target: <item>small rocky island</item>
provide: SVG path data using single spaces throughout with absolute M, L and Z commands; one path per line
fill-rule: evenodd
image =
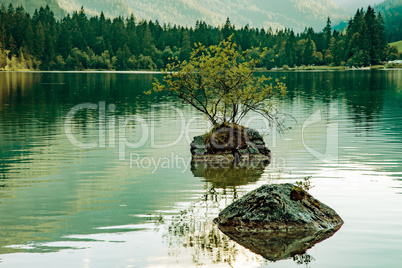
M 332 209 L 312 196 L 301 188 L 292 184 L 282 184 L 264 185 L 259 188 L 248 193 L 224 209 L 214 221 L 223 229 L 231 229 L 238 232 L 263 232 L 284 231 L 288 232 L 319 231 L 338 228 L 344 223 L 341 217 Z
M 313 197 L 301 188 L 292 184 L 286 184 L 264 185 L 259 188 L 248 193 L 224 209 L 214 221 L 218 226 L 220 230 L 238 243 L 269 260 L 273 261 L 290 258 L 296 255 L 304 254 L 309 248 L 333 235 L 344 223 L 340 216 L 331 208 Z
M 256 130 L 232 123 L 223 123 L 216 126 L 208 133 L 200 136 L 196 136 L 191 144 L 192 162 L 211 162 L 223 164 L 232 163 L 233 161 L 240 162 L 257 162 L 264 161 L 270 163 L 271 153 L 266 146 L 261 135 Z

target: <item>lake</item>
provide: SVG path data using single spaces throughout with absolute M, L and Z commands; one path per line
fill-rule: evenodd
M 191 107 L 174 98 L 160 94 L 146 95 L 142 92 L 151 88 L 153 79 L 162 79 L 160 74 L 100 72 L 77 73 L 39 72 L 0 72 L 0 267 L 187 267 L 192 266 L 223 267 L 301 267 L 400 267 L 402 258 L 402 70 L 356 71 L 338 72 L 294 72 L 265 73 L 270 76 L 284 78 L 289 91 L 284 98 L 274 100 L 278 109 L 285 117 L 289 130 L 281 135 L 266 128 L 266 122 L 251 113 L 243 123 L 260 131 L 272 153 L 272 163 L 264 169 L 234 169 L 222 170 L 192 166 L 189 144 L 194 136 L 205 133 L 209 127 L 203 116 Z M 337 211 L 346 223 L 333 236 L 292 258 L 270 261 L 233 241 L 221 232 L 212 221 L 223 208 L 247 192 L 267 183 L 295 182 L 311 175 L 311 194 Z

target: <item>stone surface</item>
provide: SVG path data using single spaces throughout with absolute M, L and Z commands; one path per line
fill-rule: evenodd
M 270 161 L 271 153 L 269 149 L 266 146 L 261 135 L 256 130 L 233 124 L 222 124 L 215 127 L 212 133 L 194 137 L 193 142 L 190 144 L 193 162 L 221 162 L 232 163 L 235 159 L 233 152 L 236 151 L 240 154 L 240 161 L 244 162 L 257 161 Z
M 274 232 L 287 232 L 287 235 L 294 234 L 298 235 L 307 232 L 316 232 L 340 228 L 343 223 L 343 221 L 335 211 L 300 188 L 289 183 L 285 184 L 264 185 L 257 189 L 248 193 L 224 209 L 214 221 L 218 225 L 220 229 L 231 233 L 246 232 L 251 233 Z

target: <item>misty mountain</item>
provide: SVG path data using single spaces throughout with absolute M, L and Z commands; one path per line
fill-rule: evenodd
M 90 16 L 98 15 L 102 12 L 104 12 L 105 16 L 113 18 L 118 16 L 129 17 L 133 11 L 128 4 L 126 0 L 56 0 L 59 4 L 62 9 L 67 11 L 68 13 L 72 13 L 73 11 L 77 11 L 84 7 L 86 14 Z
M 333 19 L 338 19 L 345 18 L 345 11 L 336 6 L 332 0 L 283 0 L 279 1 L 259 0 L 244 1 L 236 0 L 150 0 L 146 1 L 140 0 L 58 0 L 60 7 L 69 12 L 80 9 L 83 5 L 87 14 L 91 15 L 100 13 L 100 11 L 104 11 L 105 15 L 113 17 L 118 15 L 127 16 L 132 12 L 138 19 L 154 20 L 158 20 L 161 24 L 166 23 L 176 24 L 186 26 L 194 26 L 197 20 L 202 20 L 214 26 L 221 25 L 225 22 L 228 16 L 232 23 L 238 27 L 241 27 L 247 24 L 252 27 L 292 28 L 296 31 L 302 31 L 306 27 L 313 27 L 320 31 L 325 25 L 328 15 Z
M 12 3 L 13 7 L 15 8 L 19 6 L 23 6 L 26 11 L 31 14 L 34 14 L 35 10 L 40 8 L 41 6 L 44 7 L 48 5 L 53 12 L 55 16 L 55 17 L 60 18 L 67 14 L 66 13 L 64 9 L 60 8 L 58 1 L 59 0 L 0 0 L 0 4 L 2 4 L 7 8 L 8 8 L 10 3 Z
M 369 5 L 373 6 L 381 3 L 385 1 L 383 0 L 333 0 L 333 2 L 337 5 L 342 8 L 351 15 L 352 15 L 357 11 L 355 10 L 359 9 L 363 7 L 365 10 L 368 6 Z
M 0 0 L 7 8 L 10 2 L 15 6 L 22 5 L 31 14 L 41 6 L 49 5 L 56 18 L 61 19 L 65 14 L 80 10 L 82 5 L 89 16 L 98 15 L 103 11 L 106 16 L 112 18 L 118 16 L 129 17 L 132 13 L 140 20 L 158 20 L 160 24 L 167 23 L 193 27 L 198 19 L 214 26 L 220 26 L 229 18 L 236 27 L 240 28 L 248 24 L 250 27 L 267 28 L 271 27 L 274 29 L 291 28 L 298 32 L 303 31 L 305 27 L 312 27 L 316 30 L 321 31 L 325 25 L 327 17 L 329 16 L 336 28 L 341 29 L 346 26 L 346 22 L 357 10 L 352 10 L 352 6 L 362 5 L 366 8 L 365 4 L 382 3 L 375 6 L 376 12 L 380 11 L 384 17 L 387 29 L 391 32 L 389 40 L 393 41 L 402 39 L 402 34 L 398 34 L 402 28 L 402 21 L 401 14 L 402 0 L 300 0 L 252 0 L 248 1 L 232 0 L 104 0 Z M 344 9 L 337 6 L 341 5 Z

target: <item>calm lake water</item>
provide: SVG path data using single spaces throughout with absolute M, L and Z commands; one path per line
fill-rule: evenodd
M 201 114 L 177 100 L 160 94 L 148 96 L 142 93 L 152 87 L 153 78 L 161 78 L 160 74 L 111 73 L 0 73 L 0 267 L 187 267 L 191 266 L 244 267 L 400 267 L 402 260 L 402 70 L 373 71 L 273 73 L 267 75 L 285 78 L 289 91 L 285 98 L 276 100 L 278 109 L 286 115 L 288 126 L 292 127 L 287 133 L 280 135 L 266 129 L 264 121 L 251 115 L 243 123 L 260 130 L 273 154 L 272 164 L 262 170 L 221 170 L 191 166 L 189 144 L 194 136 L 205 132 L 208 127 Z M 293 182 L 312 175 L 313 195 L 336 210 L 346 223 L 337 233 L 308 250 L 305 255 L 272 262 L 231 240 L 211 222 L 224 207 L 243 194 L 264 184 Z

